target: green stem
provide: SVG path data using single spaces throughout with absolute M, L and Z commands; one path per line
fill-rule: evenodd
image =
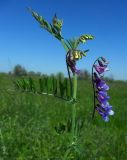
M 69 67 L 67 60 L 67 54 L 66 56 L 66 63 L 68 74 L 70 85 L 70 92 L 71 94 L 70 95 L 72 99 L 73 86 L 70 74 Z
M 64 155 L 63 160 L 67 160 L 68 158 L 69 152 L 70 154 L 71 149 L 73 149 L 74 144 L 75 146 L 76 140 L 76 136 L 77 136 L 75 131 L 76 125 L 76 103 L 75 103 L 73 104 L 72 105 L 72 129 L 71 127 L 72 131 L 71 138 L 71 143 L 69 147 L 66 151 Z
M 66 53 L 69 49 L 69 48 L 64 40 L 65 39 L 61 39 L 61 42 L 63 46 L 66 51 Z
M 73 100 L 74 104 L 72 106 L 72 133 L 71 137 L 72 135 L 71 144 L 70 146 L 65 153 L 64 158 L 63 156 L 63 160 L 66 160 L 69 154 L 72 147 L 75 143 L 76 138 L 75 135 L 76 137 L 75 133 L 76 119 L 76 104 L 75 104 L 77 92 L 77 76 L 75 72 L 73 75 Z M 66 51 L 70 50 L 69 49 L 64 40 L 62 38 L 61 42 Z M 71 81 L 70 76 L 69 72 L 67 73 L 69 74 L 69 78 Z M 67 64 L 67 68 L 68 70 L 69 71 L 68 65 Z
M 75 102 L 72 106 L 72 146 L 74 144 L 75 138 L 75 127 L 76 123 L 75 125 L 76 121 L 76 106 Z
M 68 74 L 70 85 L 70 89 L 72 94 L 72 83 L 70 75 L 69 67 L 67 61 L 67 54 L 66 55 L 66 63 Z M 61 42 L 63 46 L 67 53 L 69 50 L 70 50 L 69 46 L 68 46 L 64 40 L 65 39 L 61 39 Z
M 73 75 L 73 100 L 76 101 L 77 91 L 77 76 L 75 72 Z

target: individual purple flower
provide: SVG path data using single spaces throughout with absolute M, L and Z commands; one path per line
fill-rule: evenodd
M 100 104 L 100 107 L 103 109 L 107 112 L 108 112 L 109 115 L 114 115 L 114 111 L 112 110 L 112 106 L 108 104 L 110 103 L 108 102 L 105 104 Z
M 100 115 L 101 115 L 105 122 L 106 120 L 106 122 L 109 121 L 109 117 L 107 116 L 111 115 L 109 116 L 114 115 L 114 111 L 112 110 L 112 106 L 108 105 L 104 107 L 103 105 L 99 105 L 99 103 L 96 107 L 96 109 Z
M 105 97 L 105 98 L 102 96 L 98 96 L 97 99 L 99 103 L 106 105 L 106 104 L 110 98 L 109 96 Z
M 96 87 L 98 90 L 102 90 L 105 91 L 109 90 L 109 86 L 106 84 L 104 80 L 101 80 L 96 83 Z
M 102 117 L 104 121 L 108 122 L 109 120 L 109 118 L 107 112 L 105 112 L 102 110 L 101 109 L 101 108 L 97 106 L 96 109 L 98 112 Z
M 109 86 L 106 84 L 104 80 L 103 80 L 99 77 L 98 76 L 96 72 L 94 72 L 93 75 L 94 76 L 93 81 L 96 86 L 97 89 L 100 90 L 104 91 L 109 90 Z
M 114 115 L 114 111 L 109 107 L 105 108 L 105 110 L 108 114 L 109 115 Z
M 79 74 L 80 72 L 81 71 L 76 68 L 76 63 L 75 59 L 74 59 L 72 54 L 70 53 L 72 52 L 68 52 L 66 62 L 67 60 L 67 63 L 73 73 Z
M 104 114 L 102 117 L 105 122 L 108 122 L 109 121 L 109 117 L 108 116 Z
M 107 96 L 107 92 L 102 90 L 98 91 L 97 90 L 97 94 L 102 96 L 105 97 Z
M 77 69 L 75 65 L 70 65 L 70 68 L 73 73 L 80 74 L 80 70 Z
M 98 59 L 98 63 L 100 67 L 107 67 L 108 64 L 103 63 L 102 61 Z
M 110 98 L 111 97 L 107 95 L 105 96 L 103 95 L 98 93 L 97 96 L 97 98 L 100 103 L 103 102 L 108 101 Z
M 101 57 L 101 59 L 105 64 L 109 64 L 109 62 L 103 57 Z
M 105 71 L 109 71 L 110 70 L 106 67 L 108 66 L 102 66 L 104 67 L 100 66 L 94 65 L 95 70 L 99 73 L 97 74 L 101 74 L 105 72 Z
M 108 115 L 114 115 L 114 110 L 113 112 L 112 107 L 113 106 L 109 105 L 108 101 L 105 105 L 101 104 L 100 105 L 101 109 L 102 107 Z

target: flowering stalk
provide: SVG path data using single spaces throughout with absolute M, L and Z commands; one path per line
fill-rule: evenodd
M 108 120 L 109 122 L 109 117 L 107 116 L 112 115 L 114 115 L 114 111 L 112 110 L 112 106 L 110 106 L 108 101 L 110 98 L 107 94 L 108 89 L 109 91 L 109 87 L 106 83 L 103 78 L 104 74 L 104 72 L 108 71 L 109 69 L 107 67 L 109 62 L 104 58 L 103 57 L 99 57 L 94 63 L 92 69 L 92 80 L 94 95 L 94 107 L 93 111 L 92 118 L 94 118 L 95 112 L 96 111 L 102 116 L 103 120 L 107 122 Z
M 96 92 L 94 82 L 94 66 L 96 63 L 101 57 L 100 57 L 96 60 L 95 61 L 92 67 L 92 82 L 94 95 L 93 97 L 94 107 L 93 111 L 92 118 L 94 118 L 96 106 Z
M 37 13 L 33 11 L 33 10 L 29 8 L 29 10 L 32 14 L 33 17 L 38 21 L 42 28 L 46 30 L 61 42 L 63 46 L 66 51 L 66 62 L 68 74 L 70 82 L 71 91 L 72 93 L 72 84 L 70 74 L 70 69 L 73 74 L 73 92 L 72 103 L 73 101 L 72 110 L 72 137 L 71 144 L 69 148 L 65 153 L 64 160 L 68 158 L 67 157 L 71 149 L 75 144 L 76 138 L 74 137 L 78 136 L 76 134 L 76 128 L 75 130 L 76 122 L 76 107 L 75 105 L 77 93 L 77 74 L 81 73 L 79 72 L 81 71 L 76 68 L 76 61 L 80 59 L 82 59 L 83 56 L 86 56 L 86 52 L 89 50 L 82 51 L 77 49 L 80 43 L 86 43 L 87 40 L 91 40 L 95 38 L 92 35 L 86 34 L 81 35 L 80 37 L 75 39 L 69 40 L 64 40 L 63 35 L 62 37 L 61 33 L 63 22 L 63 20 L 58 19 L 56 15 L 56 13 L 54 16 L 52 20 L 52 24 L 47 22 L 44 18 Z
M 73 90 L 73 101 L 76 101 L 77 91 L 77 76 L 75 72 L 73 75 L 73 87 L 74 85 Z

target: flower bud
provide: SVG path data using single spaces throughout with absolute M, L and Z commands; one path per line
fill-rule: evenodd
M 109 63 L 104 57 L 101 57 L 102 61 L 106 64 L 110 64 Z

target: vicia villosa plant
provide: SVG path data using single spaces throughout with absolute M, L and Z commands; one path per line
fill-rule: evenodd
M 67 78 L 63 78 L 63 80 L 60 76 L 58 80 L 56 77 L 44 77 L 39 79 L 39 88 L 38 90 L 32 78 L 27 79 L 29 80 L 21 79 L 23 80 L 18 80 L 15 84 L 17 88 L 23 91 L 31 92 L 35 93 L 51 95 L 58 96 L 59 93 L 62 98 L 66 98 L 70 103 L 69 104 L 72 108 L 72 115 L 71 119 L 68 120 L 67 123 L 58 123 L 54 128 L 57 133 L 57 134 L 61 134 L 65 132 L 70 132 L 71 134 L 70 143 L 65 152 L 63 159 L 64 160 L 68 159 L 68 157 L 72 150 L 75 150 L 79 155 L 80 151 L 78 145 L 78 139 L 79 135 L 84 123 L 82 120 L 76 117 L 77 95 L 77 75 L 80 74 L 80 71 L 76 66 L 77 61 L 81 59 L 86 56 L 86 53 L 90 50 L 80 50 L 79 47 L 80 44 L 84 44 L 89 40 L 93 40 L 94 38 L 92 35 L 88 34 L 84 34 L 77 38 L 73 39 L 65 40 L 62 34 L 62 32 L 63 20 L 59 20 L 55 14 L 52 20 L 52 23 L 47 22 L 45 19 L 36 12 L 31 9 L 29 9 L 29 10 L 32 15 L 39 23 L 41 27 L 42 28 L 46 30 L 52 35 L 60 41 L 64 48 L 66 52 L 66 56 L 65 57 L 67 68 L 69 80 Z M 94 95 L 94 106 L 92 118 L 93 117 L 94 119 L 95 113 L 96 110 L 106 122 L 109 120 L 109 115 L 113 115 L 115 113 L 114 112 L 108 101 L 110 97 L 108 96 L 107 91 L 109 90 L 109 86 L 106 83 L 103 77 L 105 71 L 110 70 L 107 68 L 108 64 L 108 63 L 106 59 L 102 57 L 99 57 L 94 63 L 92 67 L 92 80 Z M 73 82 L 71 76 L 71 72 L 73 76 Z

